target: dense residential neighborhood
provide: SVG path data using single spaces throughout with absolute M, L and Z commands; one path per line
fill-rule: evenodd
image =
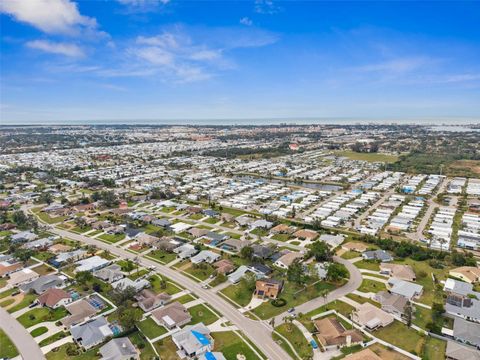
M 216 146 L 213 138 L 205 141 L 178 140 L 174 146 L 164 142 L 142 145 L 105 146 L 100 150 L 104 156 L 99 159 L 93 150 L 50 150 L 49 159 L 55 161 L 46 167 L 42 151 L 1 155 L 0 304 L 3 318 L 19 323 L 35 351 L 49 359 L 65 358 L 140 359 L 340 359 L 477 359 L 480 346 L 480 269 L 477 258 L 480 244 L 479 179 L 420 174 L 385 169 L 385 162 L 365 155 L 365 160 L 352 159 L 346 151 L 310 147 L 267 159 L 218 158 L 200 152 Z M 337 140 L 346 147 L 363 131 L 351 129 Z M 192 135 L 193 128 L 167 128 L 180 139 Z M 15 357 L 18 352 L 14 347 L 2 357 Z M 1 332 L 2 344 L 8 342 L 9 333 Z

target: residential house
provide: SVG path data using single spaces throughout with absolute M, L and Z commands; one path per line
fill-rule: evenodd
M 471 284 L 476 283 L 480 281 L 480 269 L 479 267 L 467 266 L 463 266 L 451 270 L 449 271 L 449 275 L 456 278 L 460 279 Z
M 191 257 L 199 252 L 200 251 L 196 249 L 194 245 L 188 243 L 180 246 L 174 249 L 174 253 L 176 253 L 180 259 L 187 259 Z
M 230 238 L 223 242 L 219 245 L 217 246 L 225 250 L 229 251 L 240 252 L 242 248 L 249 245 L 249 241 L 240 240 L 238 239 Z
M 225 356 L 220 352 L 206 352 L 198 357 L 199 360 L 226 360 Z
M 444 290 L 447 294 L 445 309 L 448 314 L 464 318 L 473 321 L 480 322 L 480 297 L 480 292 L 473 291 L 473 285 L 468 283 L 448 278 L 445 282 Z
M 400 317 L 403 316 L 406 307 L 408 302 L 407 298 L 401 295 L 390 293 L 386 291 L 380 291 L 375 295 L 374 300 L 380 303 L 382 310 Z
M 165 236 L 163 237 L 162 237 L 156 242 L 152 246 L 154 249 L 163 250 L 170 253 L 174 252 L 174 248 L 175 249 L 185 243 L 181 239 Z
M 343 359 L 347 360 L 381 360 L 383 359 L 370 349 L 368 348 L 367 348 L 349 355 L 348 355 Z
M 171 297 L 169 294 L 165 293 L 156 294 L 156 293 L 149 289 L 143 289 L 134 297 L 138 302 L 138 306 L 145 312 L 149 312 L 159 307 L 164 305 L 170 301 Z
M 6 257 L 0 261 L 0 277 L 3 277 L 8 275 L 23 268 L 23 263 L 10 256 Z
M 42 305 L 50 308 L 55 309 L 59 307 L 64 306 L 72 302 L 72 296 L 64 290 L 55 288 L 51 288 L 42 293 L 38 298 L 38 302 Z
M 235 216 L 231 214 L 227 213 L 222 213 L 221 216 L 221 220 L 224 222 L 233 222 L 235 220 Z
M 137 360 L 140 358 L 139 353 L 128 337 L 124 337 L 120 338 L 115 338 L 111 340 L 101 347 L 100 347 L 99 351 L 102 356 L 102 360 Z
M 214 346 L 214 340 L 210 335 L 210 331 L 203 323 L 199 323 L 192 326 L 187 326 L 180 331 L 172 335 L 172 340 L 183 355 L 180 357 L 195 358 L 205 353 L 212 351 Z
M 378 308 L 374 305 L 370 303 L 366 302 L 358 307 L 356 311 L 353 312 L 352 316 L 352 320 L 362 326 L 365 326 L 367 329 L 372 330 L 387 326 L 394 321 L 394 317 L 383 310 Z
M 7 282 L 9 286 L 13 287 L 18 286 L 29 283 L 30 282 L 38 278 L 40 275 L 36 272 L 28 268 L 25 268 L 18 271 L 14 272 L 9 275 L 10 278 Z
M 408 281 L 415 281 L 416 277 L 415 273 L 412 268 L 408 265 L 381 263 L 380 266 L 380 273 L 403 280 Z
M 210 209 L 207 209 L 203 211 L 203 214 L 209 217 L 216 218 L 219 216 L 219 213 L 215 211 Z
M 40 277 L 28 283 L 22 285 L 18 288 L 23 292 L 26 293 L 32 290 L 37 294 L 41 294 L 49 289 L 56 288 L 61 288 L 65 285 L 66 277 L 63 275 L 50 274 L 48 275 L 40 276 Z
M 455 318 L 454 322 L 453 331 L 453 336 L 456 341 L 462 342 L 476 347 L 480 350 L 480 324 L 468 321 L 461 318 Z
M 159 240 L 159 238 L 155 236 L 153 236 L 143 232 L 139 233 L 134 237 L 134 239 L 135 241 L 142 246 L 151 246 Z
M 387 252 L 383 250 L 374 250 L 372 251 L 366 251 L 362 253 L 362 255 L 363 259 L 368 260 L 374 260 L 384 262 L 388 262 L 393 261 L 393 257 Z
M 93 275 L 98 278 L 109 283 L 112 283 L 119 280 L 123 278 L 124 276 L 123 272 L 121 270 L 121 266 L 117 264 L 112 264 L 110 265 L 100 269 L 93 272 Z
M 193 228 L 188 229 L 187 232 L 194 237 L 197 238 L 201 237 L 205 235 L 209 232 L 209 230 L 200 228 L 193 227 Z
M 59 267 L 66 263 L 76 261 L 85 257 L 87 253 L 85 250 L 80 249 L 72 251 L 59 253 L 51 262 L 54 266 Z
M 320 241 L 324 242 L 333 248 L 335 248 L 342 244 L 342 243 L 344 240 L 344 236 L 340 234 L 339 235 L 323 234 L 322 234 L 319 239 Z
M 271 229 L 270 232 L 274 234 L 292 234 L 294 231 L 295 233 L 295 228 L 292 227 L 285 224 L 279 224 Z
M 361 333 L 355 329 L 351 330 L 346 330 L 340 322 L 334 317 L 328 317 L 320 319 L 314 321 L 314 325 L 317 331 L 317 337 L 321 345 L 325 347 L 334 345 L 337 346 L 350 346 L 354 344 L 359 343 L 363 341 L 363 337 Z
M 167 219 L 163 219 L 163 218 L 161 219 L 154 219 L 152 222 L 153 225 L 167 229 L 168 228 L 173 224 Z
M 160 308 L 152 311 L 152 317 L 158 324 L 167 328 L 168 329 L 172 329 L 176 327 L 180 327 L 190 322 L 191 320 L 191 316 L 186 307 L 177 301 Z
M 198 264 L 204 262 L 211 264 L 216 261 L 220 258 L 219 254 L 209 250 L 202 250 L 196 255 L 192 257 L 191 257 L 190 261 L 194 264 Z
M 247 215 L 242 215 L 235 218 L 235 222 L 239 225 L 243 227 L 243 226 L 247 226 L 254 222 L 255 220 L 255 219 Z
M 447 341 L 446 354 L 445 352 L 446 360 L 480 360 L 480 352 L 476 349 L 462 345 L 453 341 Z
M 298 252 L 289 252 L 284 255 L 274 262 L 274 265 L 280 268 L 284 269 L 288 269 L 293 262 L 298 259 L 302 259 L 304 255 L 302 253 Z
M 43 239 L 38 239 L 24 244 L 22 247 L 27 249 L 38 250 L 45 250 L 50 246 L 53 244 L 53 239 L 49 238 L 41 238 Z
M 150 286 L 150 282 L 149 281 L 145 279 L 141 279 L 131 280 L 131 279 L 126 277 L 126 278 L 121 279 L 111 284 L 113 288 L 119 291 L 120 291 L 127 288 L 127 287 L 131 287 L 135 289 L 136 293 Z
M 414 298 L 417 298 L 421 296 L 423 292 L 423 286 L 418 284 L 406 281 L 396 278 L 391 278 L 388 280 L 388 284 L 390 287 L 390 293 L 401 295 L 405 297 L 410 300 Z
M 281 281 L 274 279 L 264 279 L 256 281 L 256 288 L 254 294 L 257 298 L 263 299 L 266 297 L 272 299 L 276 299 L 280 293 L 282 289 L 283 285 L 283 281 Z
M 92 306 L 87 300 L 81 299 L 65 306 L 70 315 L 66 317 L 61 320 L 62 325 L 67 329 L 74 325 L 79 324 L 85 321 L 93 316 L 97 313 L 97 309 Z
M 213 265 L 216 269 L 217 273 L 222 274 L 227 274 L 233 271 L 235 268 L 234 264 L 229 260 L 225 259 L 221 259 L 213 264 Z
M 257 257 L 263 259 L 268 259 L 273 254 L 273 250 L 271 247 L 262 245 L 261 245 L 256 244 L 252 246 L 253 252 L 254 257 Z
M 11 235 L 10 238 L 11 243 L 15 243 L 13 244 L 36 240 L 39 237 L 34 233 L 33 233 L 30 231 L 24 231 L 19 233 Z
M 93 348 L 92 347 L 101 343 L 108 337 L 114 335 L 105 317 L 101 316 L 92 320 L 82 324 L 72 326 L 70 329 L 71 334 L 74 341 L 81 346 L 86 350 Z
M 271 228 L 272 228 L 273 224 L 274 223 L 263 219 L 259 219 L 261 220 L 257 220 L 251 223 L 250 224 L 250 229 L 253 229 L 251 230 L 258 228 L 267 230 Z
M 53 253 L 55 254 L 67 252 L 71 250 L 72 248 L 73 247 L 64 244 L 58 243 L 53 245 L 48 248 L 48 251 Z
M 83 271 L 88 271 L 92 272 L 100 269 L 110 264 L 112 262 L 99 256 L 93 256 L 91 257 L 86 259 L 80 260 L 75 263 L 76 267 L 75 272 L 77 273 Z
M 293 237 L 294 236 L 299 239 L 304 240 L 312 241 L 316 239 L 319 235 L 316 231 L 305 229 L 300 229 L 293 233 Z
M 236 284 L 237 283 L 244 277 L 246 273 L 251 271 L 250 268 L 244 265 L 240 265 L 235 271 L 228 275 L 228 279 L 232 284 Z
M 353 251 L 362 253 L 366 251 L 367 251 L 368 247 L 366 244 L 358 242 L 349 242 L 342 245 L 342 249 L 343 249 L 347 251 Z

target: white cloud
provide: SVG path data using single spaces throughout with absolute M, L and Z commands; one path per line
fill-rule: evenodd
M 77 4 L 69 0 L 2 0 L 0 3 L 0 12 L 7 14 L 11 16 L 18 21 L 26 23 L 37 28 L 46 33 L 53 34 L 77 35 L 81 34 L 86 35 L 97 33 L 97 23 L 95 19 L 87 16 L 81 15 L 77 7 Z
M 70 57 L 76 57 L 74 58 L 82 57 L 85 55 L 82 49 L 78 46 L 74 44 L 62 42 L 55 42 L 44 40 L 36 40 L 32 41 L 26 42 L 26 46 L 30 48 L 40 50 L 49 53 L 58 54 Z
M 254 9 L 256 13 L 263 14 L 267 14 L 271 15 L 277 13 L 282 9 L 271 0 L 255 0 L 255 5 Z
M 357 67 L 356 70 L 363 72 L 385 72 L 389 73 L 396 74 L 408 73 L 414 71 L 431 63 L 430 59 L 423 57 L 405 57 L 403 58 L 397 58 L 388 60 L 381 62 Z
M 151 47 L 143 47 L 135 49 L 130 51 L 139 58 L 147 61 L 152 64 L 157 65 L 168 66 L 173 64 L 174 60 L 174 55 L 166 50 L 159 47 L 149 46 Z
M 239 22 L 240 22 L 240 24 L 248 26 L 252 26 L 253 25 L 253 21 L 249 18 L 248 17 L 244 17 L 242 18 L 241 18 Z
M 160 6 L 164 6 L 168 4 L 171 0 L 117 0 L 118 2 L 126 7 L 128 12 L 137 13 L 144 13 L 153 11 L 157 10 Z

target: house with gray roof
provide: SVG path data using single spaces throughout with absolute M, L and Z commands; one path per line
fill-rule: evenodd
M 139 359 L 139 353 L 128 337 L 124 337 L 120 338 L 116 338 L 111 340 L 101 347 L 100 347 L 99 351 L 102 356 L 102 360 L 124 360 Z
M 455 318 L 454 322 L 453 331 L 453 336 L 455 340 L 474 346 L 480 349 L 480 324 L 468 321 L 461 318 Z
M 74 261 L 82 258 L 88 253 L 84 250 L 80 249 L 72 251 L 66 252 L 65 252 L 58 254 L 54 260 L 51 262 L 56 266 L 60 266 L 69 261 Z
M 273 222 L 272 222 L 262 219 L 254 221 L 250 225 L 250 227 L 252 230 L 258 228 L 266 229 L 267 230 L 273 227 Z
M 407 298 L 401 295 L 396 294 L 385 291 L 380 291 L 374 296 L 374 300 L 380 303 L 382 310 L 400 317 L 403 316 L 406 307 L 408 302 Z
M 453 341 L 447 341 L 447 346 L 445 355 L 447 360 L 480 360 L 480 352 L 474 348 L 465 346 L 460 344 Z
M 204 262 L 211 264 L 216 261 L 220 258 L 219 254 L 209 250 L 201 250 L 197 255 L 193 256 L 190 260 L 193 264 L 198 264 Z
M 199 252 L 195 247 L 194 245 L 190 244 L 185 244 L 178 247 L 173 250 L 178 256 L 181 259 L 186 259 L 191 257 Z
M 39 237 L 34 233 L 33 233 L 30 231 L 24 231 L 19 233 L 11 235 L 10 238 L 11 242 L 14 243 L 18 243 L 36 240 Z
M 179 350 L 177 352 L 181 358 L 187 357 L 188 358 L 194 358 L 213 350 L 214 344 L 214 340 L 210 335 L 210 331 L 203 323 L 199 323 L 192 326 L 187 326 L 180 331 L 172 335 L 172 339 Z
M 71 334 L 74 341 L 85 349 L 88 350 L 94 346 L 99 344 L 105 340 L 108 336 L 113 336 L 113 333 L 107 321 L 104 316 L 99 316 L 99 317 L 85 323 L 77 325 L 72 326 L 70 329 Z
M 95 255 L 86 259 L 80 260 L 76 262 L 77 268 L 73 271 L 75 272 L 88 271 L 92 272 L 100 269 L 110 264 L 112 262 L 99 256 Z
M 383 262 L 388 262 L 393 261 L 393 257 L 387 252 L 384 250 L 374 250 L 372 251 L 366 251 L 362 253 L 362 255 L 363 259 L 368 260 L 375 260 Z
M 135 289 L 137 293 L 138 292 L 150 286 L 150 282 L 148 280 L 144 279 L 131 280 L 131 279 L 126 277 L 126 278 L 121 279 L 111 284 L 113 288 L 119 291 L 120 291 L 127 288 L 127 287 L 131 287 Z
M 226 360 L 225 356 L 220 352 L 207 352 L 203 354 L 197 359 L 202 360 Z
M 388 281 L 388 285 L 391 287 L 390 290 L 391 293 L 403 296 L 410 300 L 413 298 L 417 298 L 420 297 L 423 291 L 423 286 L 421 285 L 396 278 L 390 278 Z
M 100 269 L 93 272 L 93 275 L 98 278 L 109 283 L 112 283 L 119 280 L 123 278 L 124 276 L 123 272 L 121 270 L 121 266 L 117 264 L 112 264 L 108 266 Z
M 26 284 L 19 286 L 20 290 L 26 293 L 32 290 L 39 295 L 51 288 L 60 288 L 64 286 L 66 279 L 65 275 L 60 276 L 53 274 L 45 275 L 38 278 Z

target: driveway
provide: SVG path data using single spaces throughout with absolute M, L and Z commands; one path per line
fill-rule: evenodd
M 5 332 L 16 347 L 24 360 L 36 360 L 45 359 L 45 358 L 40 348 L 26 329 L 14 318 L 6 311 L 2 308 L 0 308 L 0 328 Z

